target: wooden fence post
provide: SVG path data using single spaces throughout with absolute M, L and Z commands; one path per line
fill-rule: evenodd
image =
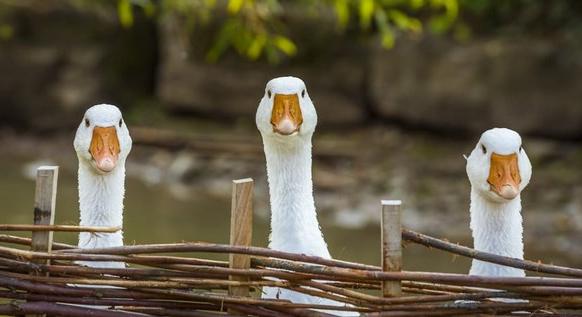
M 401 230 L 401 200 L 382 200 L 381 204 L 382 206 L 381 228 L 382 234 L 381 242 L 382 248 L 382 269 L 386 272 L 399 272 L 402 268 L 402 256 L 401 241 L 402 237 Z M 401 281 L 382 281 L 382 293 L 384 297 L 393 297 L 401 295 Z
M 58 166 L 41 166 L 37 170 L 34 211 L 34 225 L 54 225 L 58 174 Z M 53 231 L 36 231 L 32 233 L 31 251 L 47 252 L 51 252 L 53 240 Z M 37 263 L 48 264 L 48 260 L 41 260 Z
M 58 176 L 58 166 L 42 166 L 37 169 L 34 208 L 34 225 L 54 225 Z M 31 251 L 48 252 L 52 252 L 53 235 L 53 231 L 32 231 Z M 33 261 L 40 264 L 49 264 L 51 260 L 41 260 Z M 27 316 L 41 317 L 46 315 L 28 315 Z M 36 274 L 34 271 L 32 274 Z
M 252 233 L 253 211 L 252 205 L 254 181 L 250 178 L 233 181 L 231 212 L 230 245 L 250 246 L 252 242 Z M 241 254 L 230 254 L 229 259 L 229 268 L 246 269 L 250 268 L 250 256 Z M 229 286 L 229 294 L 235 296 L 241 296 L 246 297 L 250 296 L 250 290 L 248 286 Z M 249 277 L 237 276 L 230 276 L 230 280 L 237 281 L 250 281 Z

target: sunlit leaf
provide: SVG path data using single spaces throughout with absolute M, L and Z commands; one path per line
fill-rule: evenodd
M 421 25 L 420 21 L 416 20 L 415 19 L 408 16 L 402 12 L 394 9 L 389 11 L 388 14 L 390 18 L 394 22 L 396 26 L 402 29 L 414 31 L 420 31 Z
M 245 1 L 246 0 L 229 0 L 228 4 L 227 9 L 231 14 L 235 14 L 239 12 L 243 5 Z
M 444 7 L 445 9 L 445 15 L 450 21 L 450 22 L 458 16 L 458 0 L 431 0 L 431 5 L 435 8 Z
M 340 27 L 344 27 L 348 24 L 350 15 L 349 11 L 348 0 L 335 0 L 334 2 L 334 6 L 335 10 L 338 20 Z
M 197 27 L 211 24 L 211 29 L 218 25 L 219 31 L 209 33 L 213 40 L 211 48 L 207 52 L 207 60 L 216 61 L 228 50 L 232 50 L 244 57 L 255 60 L 264 57 L 270 62 L 274 62 L 286 55 L 296 55 L 298 50 L 296 44 L 289 38 L 282 35 L 287 33 L 294 22 L 289 19 L 287 9 L 297 10 L 308 20 L 321 18 L 322 26 L 326 21 L 326 14 L 331 11 L 335 14 L 336 24 L 340 31 L 352 30 L 357 24 L 368 33 L 376 34 L 385 48 L 392 48 L 401 33 L 421 33 L 425 26 L 435 33 L 449 32 L 457 39 L 469 38 L 470 34 L 468 27 L 458 25 L 459 7 L 470 7 L 464 3 L 473 1 L 480 2 L 473 7 L 483 7 L 483 3 L 488 3 L 493 0 L 319 0 L 220 0 L 117 0 L 120 24 L 125 28 L 135 24 L 133 7 L 139 7 L 148 16 L 173 16 L 181 24 L 183 35 L 187 36 Z
M 393 9 L 394 10 L 389 10 L 388 13 L 389 17 L 394 21 L 397 26 L 403 28 L 407 28 L 409 23 L 409 17 L 399 10 Z
M 370 24 L 374 11 L 374 0 L 360 0 L 359 10 L 361 27 L 365 28 L 369 28 Z
M 384 48 L 389 49 L 393 48 L 395 43 L 395 37 L 393 32 L 389 29 L 385 30 L 384 30 L 381 35 L 381 43 Z
M 375 21 L 380 33 L 381 43 L 384 48 L 389 49 L 393 47 L 395 43 L 395 36 L 393 31 L 388 22 L 388 18 L 383 10 L 376 10 L 374 17 Z
M 276 47 L 287 55 L 292 56 L 296 54 L 297 50 L 297 48 L 295 44 L 289 39 L 283 36 L 274 36 L 272 40 L 274 46 Z
M 133 25 L 133 21 L 134 21 L 131 2 L 128 0 L 119 0 L 118 5 L 118 14 L 119 20 L 122 26 L 126 28 L 127 28 Z
M 425 3 L 425 1 L 423 0 L 410 0 L 410 6 L 413 10 L 417 10 L 423 7 Z

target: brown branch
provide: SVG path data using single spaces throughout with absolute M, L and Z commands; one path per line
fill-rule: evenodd
M 199 242 L 193 242 L 189 243 L 161 244 L 140 245 L 105 248 L 98 248 L 89 250 L 85 249 L 59 250 L 58 253 L 66 254 L 73 253 L 84 253 L 91 252 L 91 254 L 127 255 L 131 254 L 158 253 L 197 252 L 222 253 L 249 254 L 247 255 L 263 256 L 330 266 L 354 269 L 369 270 L 379 270 L 379 267 L 368 265 L 337 260 L 325 259 L 320 257 L 280 251 L 264 248 L 257 247 L 237 246 Z
M 571 268 L 540 263 L 503 256 L 476 250 L 425 235 L 411 230 L 403 229 L 402 232 L 403 239 L 409 241 L 423 245 L 427 247 L 431 247 L 450 252 L 459 255 L 497 264 L 526 270 L 536 272 L 561 275 L 578 277 L 582 277 L 582 269 Z
M 423 272 L 387 272 L 339 268 L 319 265 L 312 265 L 286 260 L 271 260 L 269 265 L 282 269 L 297 272 L 314 274 L 327 279 L 343 278 L 357 280 L 381 281 L 386 280 L 403 280 L 427 282 L 438 282 L 446 284 L 475 285 L 485 285 L 497 288 L 501 288 L 509 286 L 545 286 L 568 287 L 582 287 L 582 279 L 576 279 L 537 277 L 499 277 L 473 276 L 458 274 Z M 126 259 L 132 261 L 132 257 L 98 254 L 58 253 L 49 253 L 34 252 L 0 247 L 0 254 L 7 254 L 14 257 L 21 257 L 27 259 L 80 260 L 99 261 L 109 261 L 113 260 L 122 261 Z M 262 276 L 267 275 L 277 277 L 275 274 L 285 273 L 274 270 L 260 270 L 254 269 L 246 270 L 199 266 L 193 268 L 202 272 L 228 274 L 232 275 L 243 274 Z M 203 246 L 204 250 L 231 252 L 238 247 L 227 247 L 220 245 L 215 249 L 215 245 L 210 244 Z M 147 263 L 146 259 L 141 259 L 140 263 Z M 111 248 L 121 252 L 122 248 Z M 173 250 L 174 245 L 170 245 L 169 250 Z M 161 244 L 156 250 L 161 251 Z M 301 254 L 296 257 L 303 258 Z M 83 250 L 87 253 L 91 250 Z
M 97 298 L 65 296 L 45 294 L 35 294 L 7 291 L 0 291 L 0 298 L 16 299 L 32 301 L 38 301 L 51 302 L 66 303 L 84 305 L 107 306 L 114 306 L 123 307 L 127 306 L 140 307 L 161 307 L 202 310 L 218 310 L 221 308 L 217 305 L 206 303 L 195 303 L 164 300 L 155 300 L 133 299 L 135 298 L 125 299 Z
M 60 225 L 30 225 L 16 224 L 12 225 L 6 224 L 0 224 L 0 231 L 47 231 L 70 232 L 83 232 L 106 233 L 114 233 L 121 230 L 121 227 L 102 227 L 82 226 Z
M 117 311 L 111 311 L 100 309 L 85 307 L 72 306 L 46 302 L 26 302 L 24 303 L 13 303 L 9 305 L 0 305 L 0 313 L 7 314 L 15 314 L 19 315 L 24 314 L 43 314 L 64 316 L 77 317 L 85 317 L 89 316 L 98 317 L 119 317 L 142 316 L 142 315 L 127 312 Z

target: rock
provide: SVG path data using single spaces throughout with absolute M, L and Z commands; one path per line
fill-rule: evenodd
M 438 130 L 463 131 L 475 134 L 495 126 L 512 128 L 522 133 L 563 138 L 576 138 L 582 134 L 582 91 L 579 86 L 582 81 L 582 47 L 568 40 L 556 41 L 546 38 L 527 38 L 475 39 L 466 44 L 454 43 L 442 38 L 436 39 L 427 37 L 419 41 L 401 41 L 391 52 L 377 48 L 371 67 L 369 92 L 375 112 L 383 118 Z
M 241 57 L 227 54 L 217 64 L 207 63 L 203 53 L 209 48 L 200 43 L 204 34 L 213 33 L 212 27 L 197 30 L 191 37 L 192 47 L 183 45 L 183 41 L 178 40 L 184 35 L 180 32 L 181 26 L 174 24 L 175 20 L 165 20 L 160 23 L 160 32 L 162 47 L 158 86 L 158 97 L 170 111 L 180 113 L 200 114 L 217 118 L 242 118 L 254 121 L 254 115 L 266 83 L 270 79 L 277 76 L 292 75 L 300 77 L 306 82 L 310 94 L 317 108 L 320 124 L 351 124 L 363 122 L 367 111 L 362 105 L 364 97 L 362 88 L 364 79 L 364 59 L 361 58 L 364 48 L 338 36 L 331 30 L 319 30 L 313 25 L 314 21 L 296 21 L 291 38 L 300 38 L 302 52 L 297 58 L 278 65 L 272 65 L 264 61 L 248 61 Z

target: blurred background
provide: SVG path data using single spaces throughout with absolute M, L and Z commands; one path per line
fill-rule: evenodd
M 582 2 L 575 0 L 205 0 L 0 0 L 0 223 L 31 223 L 35 168 L 41 164 L 55 164 L 61 166 L 56 223 L 78 224 L 76 171 L 77 161 L 72 145 L 75 130 L 88 106 L 108 102 L 121 107 L 135 143 L 129 159 L 124 225 L 126 244 L 186 241 L 228 242 L 231 180 L 250 176 L 256 180 L 254 245 L 267 246 L 269 213 L 265 166 L 260 137 L 254 123 L 254 114 L 266 82 L 273 77 L 292 74 L 304 79 L 318 110 L 319 124 L 314 139 L 314 176 L 316 203 L 324 234 L 334 257 L 373 264 L 380 263 L 379 199 L 403 199 L 404 223 L 409 228 L 471 246 L 469 226 L 469 187 L 462 155 L 470 152 L 484 129 L 503 126 L 520 132 L 534 169 L 532 181 L 522 196 L 527 259 L 581 267 L 580 247 L 582 233 Z M 468 272 L 469 261 L 410 245 L 405 251 L 404 268 L 452 272 Z M 59 234 L 57 240 L 76 244 L 75 234 Z

